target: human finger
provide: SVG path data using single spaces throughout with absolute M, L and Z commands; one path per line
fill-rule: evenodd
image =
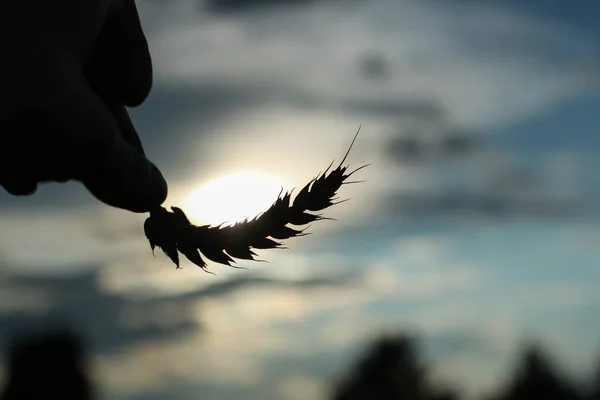
M 147 40 L 142 27 L 135 0 L 124 0 L 124 4 L 120 14 L 117 34 L 122 46 L 126 49 L 119 61 L 119 65 L 122 69 L 124 79 L 121 90 L 123 100 L 126 105 L 132 107 L 141 104 L 147 97 L 152 87 L 153 73 L 152 62 Z
M 17 196 L 29 196 L 35 193 L 37 189 L 38 184 L 35 180 L 31 179 L 25 180 L 19 179 L 17 180 L 3 180 L 0 184 L 6 191 L 12 195 Z
M 33 153 L 27 146 L 29 142 L 28 138 L 37 131 L 37 121 L 30 118 L 32 116 L 21 113 L 8 118 L 2 118 L 0 124 L 0 137 L 1 141 L 0 150 L 0 185 L 9 193 L 16 196 L 25 196 L 33 194 L 37 189 L 37 180 L 34 174 L 32 173 L 31 162 L 34 157 Z
M 167 192 L 167 184 L 158 168 L 146 158 L 142 145 L 136 130 L 131 121 L 126 109 L 122 104 L 114 102 L 108 102 L 107 107 L 110 111 L 118 130 L 119 140 L 123 140 L 128 146 L 122 146 L 122 149 L 116 149 L 123 155 L 114 157 L 117 166 L 120 164 L 124 171 L 137 168 L 130 163 L 140 163 L 135 160 L 145 160 L 149 165 L 149 172 L 150 176 L 146 178 L 150 185 L 148 201 L 140 203 L 135 210 L 130 207 L 128 209 L 139 212 L 145 212 L 156 206 L 160 205 L 165 200 Z M 123 194 L 115 190 L 114 180 L 100 171 L 89 174 L 84 183 L 88 189 L 97 197 L 109 204 L 118 204 Z M 137 155 L 130 153 L 134 150 L 137 151 Z
M 100 33 L 88 67 L 90 78 L 93 86 L 98 86 L 103 92 L 103 97 L 110 91 L 109 97 L 121 100 L 126 106 L 133 107 L 140 105 L 146 98 L 151 90 L 153 74 L 152 63 L 147 40 L 144 34 L 134 0 L 123 0 L 121 7 L 115 9 L 108 15 Z
M 167 185 L 161 173 L 156 166 L 145 157 L 141 150 L 124 138 L 118 123 L 106 102 L 94 92 L 83 77 L 77 78 L 77 73 L 65 74 L 71 89 L 62 93 L 61 101 L 54 103 L 53 108 L 48 116 L 54 129 L 54 136 L 61 144 L 54 155 L 65 157 L 71 177 L 81 181 L 93 195 L 106 204 L 136 212 L 146 212 L 163 203 L 167 194 Z M 122 112 L 126 112 L 123 106 Z

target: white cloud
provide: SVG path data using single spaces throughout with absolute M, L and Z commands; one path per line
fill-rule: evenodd
M 433 236 L 421 235 L 423 236 L 412 235 L 411 237 L 398 239 L 392 249 L 392 256 L 401 259 L 403 264 L 411 263 L 417 264 L 419 268 L 426 268 L 438 264 L 445 254 L 449 252 L 450 246 L 446 239 Z
M 99 272 L 99 283 L 102 289 L 110 293 L 117 293 L 130 296 L 141 297 L 153 297 L 159 295 L 169 295 L 190 292 L 226 280 L 237 271 L 222 265 L 209 265 L 209 269 L 218 274 L 217 276 L 207 274 L 199 268 L 182 257 L 181 264 L 181 269 L 176 269 L 175 265 L 159 250 L 155 251 L 156 257 L 152 256 L 150 249 L 146 243 L 147 253 L 119 259 L 108 263 Z
M 51 268 L 53 272 L 97 264 L 101 264 L 109 260 L 138 252 L 143 234 L 138 237 L 126 237 L 119 242 L 115 242 L 100 240 L 93 231 L 94 215 L 94 210 L 34 210 L 24 209 L 0 213 L 2 224 L 0 228 L 1 244 L 8 268 L 17 268 L 23 271 L 42 273 Z M 134 215 L 120 210 L 120 221 L 114 221 L 119 225 L 129 226 L 126 221 L 139 219 L 139 215 Z M 138 221 L 140 228 L 143 221 Z
M 0 288 L 0 313 L 8 313 L 18 311 L 33 311 L 43 310 L 52 307 L 52 298 L 41 290 L 37 290 L 29 288 L 24 288 L 13 285 L 2 285 Z
M 164 371 L 165 366 L 168 361 L 164 357 L 158 346 L 144 347 L 142 351 L 132 351 L 128 352 L 127 356 L 109 356 L 97 357 L 92 360 L 91 365 L 93 380 L 103 387 L 107 387 L 111 391 L 127 397 L 135 395 L 146 394 L 168 387 L 169 383 L 168 375 Z
M 189 15 L 182 17 L 177 8 L 165 11 L 172 19 L 160 29 L 155 29 L 153 19 L 148 19 L 158 81 L 191 85 L 197 82 L 210 82 L 266 89 L 270 93 L 302 93 L 327 105 L 343 99 L 397 99 L 401 97 L 430 97 L 443 103 L 458 121 L 471 125 L 503 123 L 543 108 L 581 89 L 581 72 L 590 68 L 589 50 L 593 44 L 579 33 L 553 24 L 520 15 L 498 6 L 469 4 L 463 6 L 417 2 L 382 1 L 345 4 L 322 2 L 310 7 L 232 17 L 210 18 L 198 13 L 195 25 Z M 364 79 L 359 75 L 357 66 L 361 56 L 375 51 L 384 53 L 392 72 L 390 80 L 381 85 Z M 549 56 L 556 54 L 562 57 L 561 62 L 551 63 Z
M 315 400 L 325 400 L 327 396 L 325 384 L 314 377 L 298 375 L 299 376 L 293 376 L 283 379 L 278 386 L 280 398 L 288 400 L 304 400 L 308 399 Z

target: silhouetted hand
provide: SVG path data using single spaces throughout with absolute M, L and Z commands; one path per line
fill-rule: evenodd
M 167 196 L 167 185 L 160 171 L 146 158 L 138 135 L 130 120 L 125 106 L 133 107 L 143 103 L 153 84 L 151 59 L 134 0 L 1 0 L 0 5 L 0 99 L 0 184 L 12 195 L 29 195 L 35 191 L 39 182 L 79 180 L 100 200 L 110 205 L 136 212 L 145 212 L 160 205 Z

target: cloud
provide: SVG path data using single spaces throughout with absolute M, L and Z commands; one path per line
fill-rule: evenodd
M 541 217 L 541 218 L 580 215 L 590 210 L 581 208 L 579 202 L 564 201 L 549 196 L 523 200 L 504 194 L 482 192 L 478 193 L 465 193 L 458 190 L 436 191 L 421 193 L 409 193 L 397 195 L 390 198 L 388 208 L 392 213 L 396 213 L 408 218 L 431 217 L 458 217 L 475 218 L 488 217 L 501 218 L 518 216 Z
M 123 256 L 128 256 L 145 251 L 147 245 L 141 229 L 143 221 L 139 214 L 134 214 L 121 210 L 111 210 L 117 218 L 112 220 L 116 226 L 128 227 L 135 223 L 140 231 L 134 236 L 129 236 L 116 243 L 98 239 L 98 233 L 92 231 L 95 218 L 104 215 L 102 211 L 96 212 L 98 208 L 87 206 L 88 207 L 50 209 L 28 208 L 3 209 L 0 213 L 3 222 L 0 230 L 3 234 L 2 248 L 7 262 L 6 268 L 19 270 L 58 271 L 71 269 L 83 265 L 100 265 Z M 110 221 L 105 219 L 105 224 Z
M 401 167 L 419 166 L 443 162 L 469 159 L 481 152 L 481 138 L 476 133 L 450 126 L 447 122 L 442 120 L 437 127 L 432 125 L 431 121 L 428 121 L 427 126 L 412 125 L 407 128 L 399 127 L 397 133 L 388 139 L 386 147 L 386 156 L 395 164 Z
M 502 217 L 520 215 L 543 217 L 568 216 L 592 211 L 595 207 L 587 198 L 582 184 L 581 161 L 577 155 L 572 153 L 555 153 L 545 158 L 539 156 L 536 163 L 521 154 L 516 154 L 501 148 L 496 148 L 473 133 L 462 131 L 446 133 L 433 130 L 404 135 L 389 139 L 388 155 L 395 163 L 397 168 L 407 169 L 412 176 L 411 181 L 387 194 L 385 201 L 390 212 L 412 217 L 456 216 L 469 217 Z
M 305 376 L 299 375 L 283 379 L 279 384 L 279 388 L 280 398 L 290 400 L 302 400 L 307 398 L 316 400 L 321 399 L 326 399 L 326 391 L 323 383 L 311 376 Z
M 510 347 L 506 345 L 506 338 L 502 341 L 485 331 L 470 328 L 466 329 L 449 329 L 441 331 L 427 333 L 423 337 L 428 353 L 437 359 L 441 359 L 442 363 L 446 359 L 460 357 L 466 354 L 473 356 L 475 355 L 484 358 L 489 358 L 498 357 Z M 513 331 L 511 339 L 515 340 L 516 336 Z
M 94 350 L 100 352 L 112 352 L 135 343 L 179 334 L 189 329 L 198 329 L 197 324 L 183 315 L 177 316 L 171 312 L 171 317 L 175 317 L 171 324 L 163 324 L 155 319 L 163 315 L 161 308 L 177 301 L 177 299 L 166 300 L 162 302 L 133 302 L 121 297 L 108 294 L 97 287 L 95 271 L 90 271 L 74 275 L 48 277 L 4 276 L 6 286 L 14 290 L 18 289 L 25 295 L 38 293 L 37 301 L 32 304 L 39 307 L 26 307 L 26 303 L 19 309 L 6 309 L 0 315 L 0 340 L 4 343 L 14 335 L 27 330 L 65 324 L 82 330 Z M 128 307 L 133 307 L 132 312 L 139 315 L 154 316 L 151 320 L 141 324 L 131 323 L 133 319 L 123 320 L 127 313 Z M 185 304 L 179 304 L 182 309 Z M 15 301 L 20 299 L 16 296 Z
M 541 109 L 558 100 L 578 92 L 577 85 L 581 62 L 587 63 L 586 52 L 593 44 L 578 33 L 516 14 L 510 9 L 487 5 L 450 5 L 434 8 L 424 3 L 380 1 L 371 3 L 352 3 L 342 6 L 333 2 L 321 2 L 290 12 L 278 12 L 276 8 L 264 13 L 245 14 L 232 19 L 214 19 L 199 17 L 198 24 L 188 23 L 154 34 L 157 79 L 193 83 L 206 81 L 251 84 L 264 90 L 293 91 L 319 97 L 324 104 L 348 101 L 359 101 L 375 97 L 392 98 L 405 94 L 433 96 L 448 107 L 452 115 L 459 121 L 470 125 L 508 120 Z M 385 86 L 361 78 L 360 60 L 374 51 L 384 54 L 389 71 Z M 558 51 L 568 53 L 568 63 L 553 63 L 547 55 Z M 529 45 L 541 41 L 553 47 Z M 480 24 L 481 20 L 491 20 L 486 24 Z
M 51 306 L 51 296 L 43 290 L 17 286 L 5 282 L 0 288 L 0 313 L 13 313 L 25 311 L 42 311 Z
M 267 8 L 297 6 L 308 5 L 314 2 L 310 0 L 235 0 L 209 0 L 205 1 L 201 1 L 202 5 L 208 9 L 211 12 L 219 14 L 226 13 L 232 13 L 248 11 L 255 11 Z

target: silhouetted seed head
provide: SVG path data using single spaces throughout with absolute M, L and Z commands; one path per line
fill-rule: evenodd
M 255 217 L 231 225 L 207 226 L 196 226 L 191 223 L 182 209 L 173 206 L 170 211 L 162 207 L 152 211 L 144 224 L 144 231 L 153 252 L 155 248 L 160 248 L 179 269 L 179 253 L 208 273 L 207 265 L 201 255 L 214 262 L 236 268 L 234 258 L 260 262 L 252 249 L 269 249 L 286 248 L 278 241 L 306 235 L 305 230 L 292 227 L 304 226 L 317 220 L 330 219 L 312 212 L 318 212 L 347 200 L 339 201 L 336 195 L 343 184 L 358 182 L 347 182 L 348 177 L 371 164 L 364 165 L 347 174 L 348 167 L 343 165 L 360 131 L 360 126 L 339 166 L 329 172 L 334 162 L 302 188 L 292 202 L 292 192 L 281 192 L 269 209 Z

